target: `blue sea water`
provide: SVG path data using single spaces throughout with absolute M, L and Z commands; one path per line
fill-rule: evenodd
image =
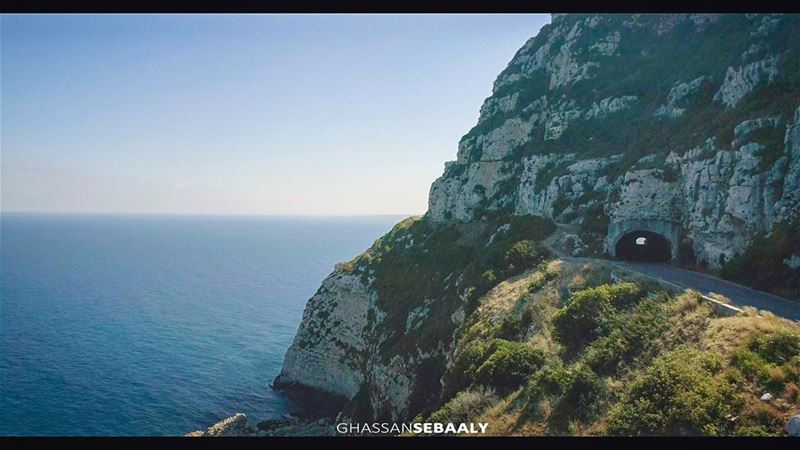
M 293 409 L 289 400 L 269 388 L 301 319 L 303 308 L 335 263 L 355 257 L 402 217 L 346 218 L 215 217 L 3 214 L 0 218 L 0 435 L 177 435 L 206 426 L 240 411 L 257 420 L 278 417 Z

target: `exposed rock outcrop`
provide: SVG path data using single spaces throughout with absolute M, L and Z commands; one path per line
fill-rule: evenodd
M 220 437 L 243 436 L 247 436 L 255 434 L 254 430 L 248 427 L 248 420 L 245 414 L 241 413 L 235 415 L 225 419 L 211 426 L 206 430 L 199 430 L 188 433 L 186 436 L 193 437 Z
M 710 76 L 701 76 L 687 83 L 678 83 L 668 91 L 666 103 L 658 107 L 654 114 L 657 116 L 665 116 L 673 119 L 679 117 L 685 112 L 688 101 L 699 89 L 703 83 L 712 81 Z
M 775 223 L 798 217 L 798 120 L 800 97 L 792 68 L 798 59 L 798 45 L 788 45 L 778 37 L 798 26 L 798 17 L 777 15 L 712 16 L 678 15 L 560 15 L 521 48 L 494 84 L 494 94 L 484 105 L 505 104 L 505 108 L 484 107 L 477 126 L 461 140 L 457 161 L 448 164 L 444 174 L 430 188 L 429 215 L 436 220 L 469 222 L 494 213 L 535 214 L 574 224 L 654 218 L 681 224 L 686 248 L 691 248 L 696 258 L 714 268 L 744 251 L 754 234 L 769 232 Z M 680 64 L 699 64 L 673 52 L 672 45 L 686 35 L 700 50 L 692 57 L 701 58 L 704 50 L 722 63 L 704 65 L 702 70 L 675 70 Z M 712 45 L 721 39 L 738 43 L 721 50 Z M 776 101 L 766 101 L 763 96 L 781 95 Z M 697 119 L 704 114 L 717 120 Z
M 790 419 L 787 424 L 787 431 L 789 436 L 794 437 L 800 437 L 800 414 L 797 414 Z
M 484 101 L 478 123 L 459 141 L 456 160 L 446 163 L 443 175 L 431 185 L 426 224 L 398 226 L 362 256 L 331 273 L 307 305 L 298 333 L 287 355 L 275 386 L 304 386 L 333 393 L 350 401 L 350 408 L 373 417 L 404 419 L 435 403 L 445 367 L 451 364 L 454 337 L 467 318 L 483 279 L 492 280 L 492 271 L 455 265 L 452 252 L 462 251 L 469 240 L 475 260 L 509 233 L 509 223 L 520 217 L 543 216 L 581 230 L 570 239 L 579 255 L 604 242 L 610 226 L 625 221 L 661 220 L 680 230 L 681 247 L 714 268 L 745 250 L 755 234 L 769 232 L 776 223 L 800 216 L 800 96 L 795 69 L 800 59 L 800 42 L 784 37 L 800 26 L 800 17 L 775 15 L 639 14 L 633 15 L 554 15 L 551 23 L 524 44 L 494 83 L 492 96 Z M 454 267 L 424 266 L 437 226 L 448 246 L 438 254 Z M 381 258 L 396 258 L 391 274 L 374 270 Z M 407 294 L 411 287 L 418 288 L 420 295 Z
M 363 367 L 358 364 L 353 356 L 363 354 L 368 350 L 364 333 L 367 325 L 367 314 L 374 306 L 375 293 L 356 275 L 335 272 L 324 280 L 319 290 L 309 301 L 304 312 L 302 322 L 292 345 L 286 353 L 281 373 L 274 383 L 275 387 L 284 387 L 298 384 L 343 396 L 349 399 L 356 395 L 364 381 Z
M 738 68 L 729 67 L 725 75 L 724 82 L 713 99 L 719 101 L 728 107 L 734 107 L 743 97 L 751 92 L 765 79 L 768 83 L 773 81 L 778 72 L 778 55 L 773 55 L 763 60 L 747 64 Z

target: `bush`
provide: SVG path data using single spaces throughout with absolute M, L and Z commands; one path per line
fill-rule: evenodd
M 571 373 L 570 381 L 556 406 L 554 413 L 558 416 L 571 419 L 576 418 L 581 420 L 585 420 L 594 416 L 599 409 L 599 406 L 605 395 L 605 385 L 593 371 L 585 365 L 581 365 Z
M 540 241 L 554 232 L 557 228 L 552 219 L 536 216 L 512 216 L 510 223 L 510 237 L 518 239 L 528 239 L 536 241 Z
M 621 362 L 625 361 L 631 352 L 631 343 L 627 338 L 622 330 L 613 330 L 608 336 L 604 336 L 596 340 L 586 351 L 586 363 L 593 369 L 604 374 L 611 374 L 617 371 Z
M 721 377 L 715 377 L 722 369 L 721 361 L 716 355 L 704 353 L 694 349 L 683 348 L 659 356 L 645 372 L 634 380 L 620 406 L 611 411 L 607 432 L 614 435 L 722 435 L 730 432 L 726 416 L 732 412 L 737 402 L 733 387 Z
M 737 429 L 735 435 L 741 437 L 771 437 L 778 436 L 780 435 L 769 431 L 765 426 L 761 425 L 752 425 L 748 426 L 741 427 Z
M 498 329 L 497 337 L 510 340 L 516 340 L 520 338 L 525 330 L 522 319 L 512 314 L 505 319 L 501 324 L 499 331 Z
M 794 357 L 800 354 L 800 334 L 789 333 L 785 332 L 780 332 L 774 334 L 753 336 L 750 341 L 748 347 L 766 361 L 773 364 L 783 364 L 789 361 Z
M 768 403 L 757 401 L 757 402 L 749 404 L 739 416 L 740 427 L 736 431 L 736 436 L 778 436 L 783 434 L 785 424 L 784 411 Z
M 615 308 L 621 309 L 636 305 L 644 296 L 645 292 L 640 287 L 633 283 L 628 282 L 602 286 L 599 288 L 606 291 L 609 298 Z
M 612 307 L 607 297 L 597 288 L 579 291 L 572 295 L 567 305 L 555 313 L 553 317 L 553 324 L 555 328 L 555 337 L 563 344 L 569 348 L 576 348 L 594 340 L 600 333 L 600 328 L 606 316 L 610 315 Z
M 586 420 L 598 413 L 601 402 L 605 397 L 606 389 L 605 385 L 589 367 L 582 365 L 572 368 L 565 367 L 561 359 L 556 359 L 531 377 L 527 392 L 529 401 L 527 405 L 528 413 L 533 413 L 532 408 L 536 408 L 540 399 L 549 398 L 554 404 L 554 408 L 551 414 L 551 424 L 557 428 L 563 428 L 573 419 Z
M 517 273 L 536 266 L 543 258 L 541 254 L 532 241 L 528 240 L 523 240 L 517 242 L 511 246 L 505 255 L 505 260 L 510 270 Z
M 497 284 L 497 277 L 493 270 L 486 270 L 481 276 L 480 280 L 481 286 L 485 289 L 489 289 Z
M 448 372 L 449 379 L 446 384 L 451 395 L 456 392 L 469 386 L 475 378 L 475 375 L 478 369 L 488 356 L 487 351 L 488 346 L 483 340 L 476 339 L 467 343 L 461 351 L 455 356 L 453 365 Z
M 452 399 L 430 416 L 429 421 L 443 423 L 465 423 L 470 422 L 488 408 L 497 402 L 498 400 L 492 389 L 480 387 L 460 392 Z
M 501 393 L 507 393 L 520 386 L 525 379 L 540 368 L 546 359 L 543 351 L 529 344 L 509 341 L 501 339 L 495 339 L 486 350 L 488 356 L 475 373 L 474 383 L 496 388 Z
M 757 383 L 762 388 L 775 392 L 782 392 L 787 381 L 797 379 L 800 372 L 800 335 L 783 332 L 773 334 L 752 336 L 745 345 L 735 350 L 731 359 L 733 366 L 739 369 L 746 378 Z
M 538 291 L 542 288 L 548 283 L 558 277 L 558 272 L 547 270 L 546 264 L 542 264 L 546 266 L 541 269 L 542 275 L 538 278 L 533 281 L 528 285 L 527 289 L 529 293 L 534 293 Z
M 612 318 L 617 308 L 624 308 L 634 304 L 643 298 L 644 293 L 639 287 L 632 283 L 620 283 L 611 285 L 607 284 L 594 288 L 578 291 L 571 296 L 569 303 L 555 314 L 553 318 L 556 338 L 569 349 L 575 349 L 595 340 L 599 336 L 607 334 L 610 328 Z
M 770 364 L 765 361 L 754 352 L 746 348 L 739 348 L 732 354 L 732 364 L 741 371 L 746 378 L 761 383 L 765 383 L 769 378 Z
M 607 321 L 608 334 L 597 339 L 586 351 L 586 362 L 594 370 L 601 374 L 612 374 L 617 372 L 624 364 L 633 362 L 654 345 L 660 336 L 669 329 L 670 323 L 669 313 L 657 299 L 640 303 L 629 313 L 616 315 Z
M 533 376 L 531 377 L 527 392 L 529 397 L 533 399 L 537 399 L 543 396 L 554 398 L 560 396 L 565 392 L 571 381 L 571 375 L 570 371 L 563 363 L 561 359 L 556 359 L 544 367 Z

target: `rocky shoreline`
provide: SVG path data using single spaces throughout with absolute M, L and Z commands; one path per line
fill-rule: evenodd
M 319 390 L 293 383 L 282 382 L 279 376 L 270 388 L 279 391 L 287 397 L 293 406 L 292 411 L 280 417 L 263 420 L 253 423 L 246 414 L 239 412 L 216 423 L 203 430 L 197 430 L 187 433 L 186 437 L 229 437 L 282 436 L 331 436 L 336 435 L 335 424 L 348 399 Z
M 336 435 L 334 419 L 326 418 L 314 420 L 302 419 L 295 416 L 287 415 L 279 419 L 270 419 L 259 422 L 254 425 L 250 425 L 248 418 L 244 413 L 238 413 L 233 416 L 220 421 L 204 430 L 197 430 L 186 434 L 185 437 L 267 437 L 272 436 L 276 437 L 283 436 L 303 437 L 320 436 L 332 436 Z
M 614 390 L 613 400 L 638 398 L 630 386 L 659 378 L 642 358 L 654 358 L 679 377 L 682 357 L 695 358 L 688 379 L 703 378 L 708 391 L 727 399 L 728 390 L 746 390 L 747 409 L 732 401 L 719 404 L 745 418 L 734 424 L 720 412 L 716 427 L 684 428 L 677 434 L 742 435 L 800 435 L 800 395 L 798 360 L 770 355 L 758 339 L 777 339 L 800 358 L 800 339 L 795 324 L 768 317 L 775 330 L 790 330 L 779 340 L 754 324 L 754 313 L 735 320 L 723 319 L 681 296 L 662 298 L 662 310 L 624 309 L 585 313 L 590 319 L 607 314 L 614 333 L 598 337 L 591 319 L 570 329 L 570 307 L 583 308 L 582 295 L 603 297 L 614 271 L 601 263 L 547 262 L 550 252 L 538 246 L 560 224 L 574 230 L 573 256 L 612 256 L 621 236 L 640 231 L 657 233 L 670 247 L 668 259 L 712 271 L 764 265 L 783 275 L 784 292 L 796 292 L 800 206 L 800 110 L 797 71 L 800 49 L 789 37 L 800 27 L 800 16 L 764 14 L 730 15 L 706 14 L 558 15 L 515 54 L 483 105 L 478 122 L 459 142 L 457 156 L 431 186 L 427 214 L 403 220 L 354 260 L 338 265 L 309 301 L 275 386 L 311 399 L 322 390 L 344 401 L 326 414 L 265 421 L 249 427 L 246 415 L 238 414 L 190 436 L 286 436 L 335 435 L 334 421 L 351 416 L 399 422 L 432 413 L 444 417 L 468 401 L 504 406 L 480 410 L 482 415 L 506 413 L 497 422 L 518 420 L 531 426 L 524 434 L 674 434 L 678 428 L 657 428 L 675 417 L 640 424 L 631 400 L 621 401 L 613 412 L 589 397 L 569 404 L 570 395 L 531 387 L 531 377 L 557 376 L 568 385 L 590 386 L 598 398 Z M 529 397 L 525 407 L 508 397 L 499 402 L 485 387 L 510 388 L 489 376 L 518 353 L 530 356 L 524 380 L 510 383 Z M 725 380 L 705 366 L 701 356 L 713 344 L 718 358 L 742 376 Z M 765 382 L 785 386 L 788 407 L 780 410 L 758 398 Z M 551 373 L 532 356 L 540 354 L 562 363 L 561 373 Z M 765 245 L 754 238 L 785 230 L 786 238 Z M 537 405 L 550 402 L 561 408 L 551 422 Z M 576 342 L 581 343 L 581 365 L 563 355 Z M 601 415 L 572 416 L 592 401 Z M 654 415 L 668 414 L 676 395 L 667 398 Z M 743 366 L 742 354 L 759 363 L 760 373 Z M 586 425 L 575 429 L 548 428 L 559 421 Z M 627 324 L 638 321 L 642 336 L 631 336 Z M 630 344 L 652 340 L 662 344 L 645 348 Z M 517 428 L 496 428 L 499 435 L 519 432 Z M 685 325 L 691 337 L 670 332 Z M 677 354 L 678 343 L 697 346 Z M 615 416 L 617 428 L 609 428 L 608 417 Z M 686 317 L 687 308 L 703 320 Z M 742 278 L 748 271 L 740 270 L 732 276 Z M 664 325 L 662 334 L 647 334 Z M 681 390 L 698 386 L 691 380 Z

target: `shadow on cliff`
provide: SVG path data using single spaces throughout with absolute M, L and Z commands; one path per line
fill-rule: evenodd
M 277 384 L 273 383 L 270 387 L 275 391 L 279 392 L 287 398 L 290 402 L 291 407 L 290 414 L 302 420 L 315 420 L 323 418 L 334 418 L 341 412 L 348 402 L 347 398 L 312 388 L 296 384 Z

